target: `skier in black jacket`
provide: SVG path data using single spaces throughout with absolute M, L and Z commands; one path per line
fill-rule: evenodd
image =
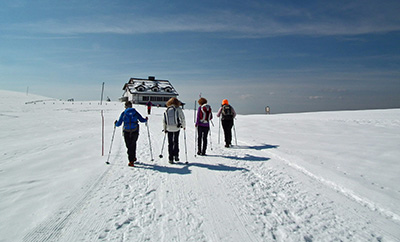
M 232 143 L 232 134 L 231 130 L 234 124 L 234 118 L 236 117 L 236 113 L 234 109 L 229 103 L 227 99 L 222 100 L 222 105 L 217 114 L 217 118 L 221 116 L 221 121 L 224 132 L 225 140 L 225 147 L 230 147 Z

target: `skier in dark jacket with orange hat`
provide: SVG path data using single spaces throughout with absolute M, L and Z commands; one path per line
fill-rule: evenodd
M 234 118 L 236 117 L 236 113 L 234 109 L 229 103 L 227 99 L 222 100 L 222 105 L 217 114 L 217 117 L 221 117 L 221 121 L 224 132 L 225 142 L 225 147 L 230 147 L 231 145 L 232 138 L 232 134 L 231 130 L 234 124 Z

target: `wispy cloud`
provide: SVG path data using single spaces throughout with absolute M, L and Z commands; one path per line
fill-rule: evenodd
M 78 36 L 64 35 L 56 35 L 58 36 L 50 35 L 28 35 L 22 34 L 24 35 L 11 34 L 13 35 L 3 35 L 3 38 L 9 39 L 20 40 L 51 40 L 70 39 L 74 39 L 79 38 Z
M 316 100 L 323 99 L 323 96 L 309 96 L 308 99 L 312 100 Z
M 239 37 L 243 38 L 266 37 L 293 35 L 317 35 L 321 36 L 332 35 L 346 35 L 351 36 L 360 34 L 379 33 L 400 30 L 400 18 L 397 13 L 393 12 L 390 6 L 382 7 L 375 11 L 360 4 L 345 4 L 339 8 L 329 6 L 322 8 L 309 8 L 271 7 L 267 11 L 248 14 L 229 10 L 224 10 L 202 13 L 197 15 L 181 14 L 167 14 L 162 16 L 136 15 L 119 15 L 78 17 L 63 19 L 49 19 L 30 23 L 14 25 L 13 28 L 39 33 L 69 35 L 90 34 L 129 34 L 167 33 L 186 32 L 221 33 L 228 37 Z
M 239 96 L 239 99 L 242 100 L 247 100 L 255 97 L 254 96 L 253 94 L 243 94 Z

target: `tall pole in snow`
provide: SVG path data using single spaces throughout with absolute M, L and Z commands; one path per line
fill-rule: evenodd
M 104 117 L 103 110 L 101 110 L 102 124 L 102 156 L 104 156 L 104 131 L 105 133 L 104 128 Z M 103 96 L 104 90 L 104 84 L 105 84 L 103 81 L 102 85 L 101 100 L 100 105 L 102 105 Z
M 100 105 L 102 105 L 103 98 L 104 88 L 104 83 L 105 85 L 104 81 L 102 85 L 101 99 Z

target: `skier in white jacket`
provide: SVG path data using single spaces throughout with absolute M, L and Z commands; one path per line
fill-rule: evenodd
M 174 163 L 174 160 L 179 162 L 179 134 L 181 128 L 186 129 L 186 125 L 185 118 L 183 111 L 181 107 L 181 102 L 175 97 L 168 100 L 166 104 L 167 109 L 164 113 L 164 117 L 163 122 L 164 132 L 168 133 L 168 145 L 169 159 L 169 163 Z

